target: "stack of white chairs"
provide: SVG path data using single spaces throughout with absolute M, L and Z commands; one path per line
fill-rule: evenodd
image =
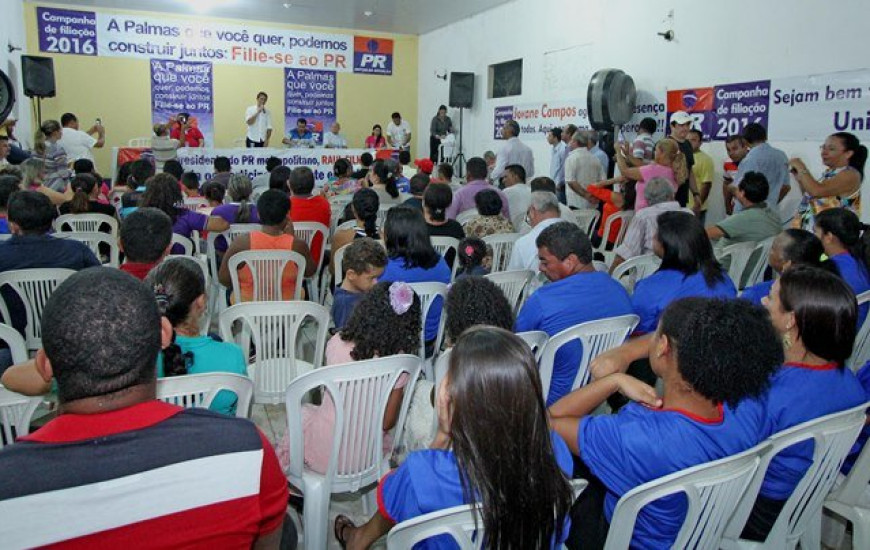
M 286 388 L 286 402 L 290 456 L 290 465 L 287 472 L 289 481 L 303 493 L 305 501 L 303 524 L 304 549 L 326 549 L 328 535 L 328 513 L 331 494 L 356 492 L 377 482 L 389 469 L 388 457 L 383 454 L 383 422 L 388 399 L 400 376 L 405 373 L 410 381 L 417 380 L 421 366 L 421 359 L 411 355 L 398 355 L 321 368 L 298 377 Z M 306 468 L 304 464 L 304 436 L 302 422 L 302 407 L 311 392 L 321 387 L 335 404 L 335 420 L 332 434 L 330 460 L 323 475 Z M 401 440 L 405 418 L 410 403 L 412 382 L 405 389 L 393 438 L 394 445 Z M 373 489 L 363 498 L 367 508 L 372 506 Z

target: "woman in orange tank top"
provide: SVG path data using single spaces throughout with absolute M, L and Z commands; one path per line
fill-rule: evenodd
M 230 287 L 232 283 L 229 268 L 229 259 L 239 252 L 251 250 L 289 250 L 301 254 L 306 260 L 304 277 L 312 276 L 317 267 L 312 260 L 309 248 L 303 240 L 294 237 L 288 215 L 290 211 L 290 202 L 285 194 L 277 190 L 270 190 L 263 193 L 256 204 L 263 230 L 239 236 L 233 240 L 223 259 L 219 272 L 219 280 L 223 286 Z M 297 284 L 301 284 L 296 264 L 288 263 L 283 270 L 280 299 L 287 300 L 293 299 Z M 244 265 L 238 271 L 240 292 L 242 301 L 252 301 L 254 297 L 254 277 L 248 266 Z

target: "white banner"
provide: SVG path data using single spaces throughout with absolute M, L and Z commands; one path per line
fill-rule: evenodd
M 167 17 L 156 15 L 133 15 L 63 9 L 51 7 L 37 7 L 36 12 L 40 52 L 92 56 L 148 58 L 182 61 L 199 61 L 268 67 L 286 67 L 388 75 L 392 73 L 393 39 L 306 31 Z
M 808 140 L 821 142 L 830 134 L 841 131 L 853 133 L 862 141 L 870 140 L 870 69 L 799 77 L 775 79 L 770 80 L 769 109 L 769 139 L 776 141 Z
M 544 141 L 549 130 L 554 127 L 563 127 L 568 124 L 574 124 L 580 129 L 591 129 L 587 109 L 587 100 L 585 96 L 572 100 L 550 101 L 501 106 L 494 107 L 494 139 L 501 139 L 501 130 L 505 122 L 511 118 L 519 123 L 523 140 L 533 141 Z M 633 117 L 628 123 L 622 126 L 623 132 L 630 135 L 636 134 L 639 122 L 648 117 L 656 119 L 658 130 L 655 138 L 663 137 L 666 118 L 665 90 L 655 92 L 639 91 Z

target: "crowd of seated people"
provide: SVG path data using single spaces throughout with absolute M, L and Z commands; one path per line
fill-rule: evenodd
M 335 539 L 348 548 L 367 548 L 397 523 L 474 500 L 481 504 L 479 519 L 492 546 L 602 548 L 618 500 L 632 489 L 663 476 L 742 452 L 783 430 L 870 401 L 870 366 L 847 365 L 868 310 L 856 297 L 870 289 L 870 234 L 855 212 L 866 149 L 837 133 L 826 141 L 826 176 L 815 181 L 797 159 L 790 165 L 805 200 L 798 228 L 787 229 L 770 204 L 767 174 L 743 172 L 731 192 L 740 205 L 731 217 L 705 228 L 696 212 L 680 206 L 674 194 L 689 170 L 677 139 L 662 139 L 637 166 L 626 147 L 616 157 L 625 178 L 599 183 L 589 195 L 612 215 L 630 205 L 639 213 L 628 225 L 628 244 L 614 249 L 618 262 L 652 252 L 661 265 L 629 290 L 595 264 L 592 237 L 565 216 L 552 179 L 535 178 L 529 188 L 513 167 L 507 193 L 489 180 L 486 160 L 473 156 L 465 165 L 469 183 L 452 190 L 446 167 L 435 176 L 406 174 L 407 166 L 376 159 L 360 175 L 349 161 L 336 162 L 334 179 L 318 190 L 310 168 L 271 165 L 267 188 L 215 160 L 216 175 L 202 184 L 172 160 L 158 174 L 146 158 L 126 166 L 110 194 L 85 167 L 62 186 L 60 169 L 37 166 L 29 184 L 17 169 L 0 174 L 0 221 L 12 236 L 0 242 L 0 272 L 57 267 L 78 271 L 55 289 L 41 315 L 42 346 L 30 361 L 5 368 L 11 360 L 0 353 L 0 381 L 7 389 L 28 395 L 56 394 L 60 413 L 44 427 L 0 450 L 0 472 L 67 461 L 71 467 L 39 481 L 23 475 L 0 485 L 0 501 L 20 499 L 22 510 L 37 506 L 44 493 L 72 485 L 78 490 L 166 466 L 195 471 L 194 461 L 214 461 L 209 477 L 249 476 L 251 481 L 231 495 L 212 493 L 179 505 L 172 513 L 128 522 L 120 512 L 108 528 L 85 504 L 77 516 L 48 518 L 62 527 L 24 541 L 23 546 L 67 542 L 111 546 L 126 537 L 159 533 L 176 546 L 210 541 L 295 545 L 293 522 L 286 521 L 289 439 L 271 442 L 248 422 L 234 419 L 238 396 L 223 390 L 206 411 L 187 411 L 155 400 L 156 379 L 215 372 L 248 376 L 248 357 L 233 343 L 219 341 L 205 326 L 212 291 L 197 260 L 185 260 L 171 242 L 173 233 L 195 239 L 207 232 L 224 233 L 214 280 L 232 289 L 231 259 L 248 251 L 290 250 L 305 258 L 305 270 L 290 262 L 281 273 L 281 300 L 291 300 L 302 283 L 326 264 L 342 283 L 329 290 L 332 327 L 322 364 L 352 370 L 354 362 L 400 354 L 418 355 L 422 346 L 429 362 L 451 350 L 442 384 L 400 377 L 385 402 L 383 452 L 399 464 L 377 484 L 378 511 L 359 525 L 341 514 L 333 523 Z M 572 389 L 584 348 L 577 340 L 557 352 L 549 387 L 543 387 L 534 354 L 516 333 L 540 330 L 551 337 L 578 324 L 634 314 L 640 321 L 626 342 L 591 359 L 589 384 Z M 742 537 L 763 542 L 812 460 L 812 444 L 788 448 L 771 461 Z M 103 213 L 120 220 L 121 269 L 105 266 L 86 244 L 50 234 L 57 214 Z M 517 311 L 492 279 L 484 235 L 519 232 L 507 268 L 534 270 L 544 284 L 524 294 Z M 656 549 L 672 545 L 687 513 L 686 498 L 678 495 L 657 500 L 639 512 L 631 546 Z M 336 405 L 328 393 L 302 409 L 305 468 L 322 473 L 330 457 Z M 716 256 L 721 245 L 772 238 L 764 281 L 733 281 Z M 11 288 L 0 288 L 10 318 L 2 320 L 22 332 L 29 321 L 22 300 Z M 293 225 L 310 220 L 330 227 L 326 250 L 297 236 Z M 425 318 L 413 283 L 449 283 L 445 299 L 437 298 Z M 252 301 L 257 281 L 250 267 L 242 265 L 236 301 Z M 450 259 L 438 254 L 430 238 L 447 236 L 460 242 Z M 390 455 L 403 401 L 408 403 L 401 452 Z M 45 127 L 45 157 L 60 159 L 54 127 Z M 216 456 L 257 451 L 234 470 Z M 215 198 L 211 211 L 185 208 L 185 198 Z M 195 493 L 194 473 L 182 475 L 177 490 Z M 575 502 L 569 482 L 572 478 L 590 482 Z M 349 227 L 335 231 L 334 208 L 342 208 Z M 239 223 L 259 225 L 232 238 L 224 232 Z M 208 525 L 200 530 L 178 527 L 193 516 Z M 101 472 L 92 479 L 80 475 L 82 463 Z M 121 494 L 129 504 L 145 480 Z M 463 223 L 459 215 L 471 209 L 479 215 Z M 340 249 L 344 260 L 339 274 L 333 260 Z M 432 539 L 424 548 L 442 548 L 443 539 Z M 447 337 L 436 350 L 441 325 Z M 154 489 L 158 504 L 169 496 Z

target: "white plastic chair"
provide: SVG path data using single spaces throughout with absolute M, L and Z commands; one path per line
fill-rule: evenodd
M 128 141 L 128 147 L 134 147 L 138 148 L 151 147 L 151 137 L 139 137 L 137 138 L 133 138 Z
M 69 277 L 74 274 L 75 270 L 56 268 L 16 270 L 0 273 L 0 287 L 9 286 L 20 298 L 24 305 L 26 316 L 25 343 L 28 351 L 37 351 L 41 346 L 41 318 L 44 307 L 54 289 Z M 7 323 L 11 321 L 8 306 L 0 298 L 0 312 Z
M 775 237 L 772 237 L 758 242 L 750 258 L 756 260 L 747 265 L 743 276 L 744 282 L 743 288 L 757 284 L 763 281 L 764 272 L 768 265 L 769 254 Z M 739 284 L 736 280 L 734 284 Z
M 242 302 L 241 290 L 238 270 L 241 265 L 246 265 L 251 272 L 253 283 L 253 297 L 251 301 L 262 301 L 300 300 L 302 296 L 302 282 L 306 266 L 306 259 L 300 254 L 294 251 L 286 250 L 250 250 L 237 253 L 230 258 L 228 266 L 230 272 L 234 299 L 237 304 Z M 282 284 L 285 269 L 291 262 L 297 266 L 297 275 L 293 297 L 283 295 Z
M 234 342 L 240 346 L 245 357 L 249 358 L 248 373 L 254 382 L 254 398 L 256 403 L 280 404 L 288 384 L 300 374 L 319 368 L 322 364 L 330 319 L 329 311 L 319 304 L 305 301 L 287 302 L 252 302 L 231 306 L 221 313 L 219 318 L 220 334 L 224 341 Z M 313 343 L 313 355 L 308 359 L 301 358 L 305 342 L 300 342 L 303 336 L 299 332 L 305 324 L 313 321 L 317 325 Z M 238 330 L 234 333 L 233 326 L 238 322 Z
M 870 483 L 870 445 L 865 445 L 849 473 L 840 485 L 829 494 L 824 503 L 824 508 L 844 518 L 852 524 L 852 548 L 856 549 L 865 548 L 870 548 L 870 500 L 868 500 L 868 483 Z M 845 525 L 841 525 L 839 539 L 845 530 Z M 835 548 L 842 546 L 838 544 Z
M 101 245 L 109 248 L 109 256 L 103 264 L 112 267 L 118 267 L 120 264 L 120 249 L 118 240 L 109 234 L 97 231 L 91 232 L 67 231 L 53 234 L 57 238 L 75 240 L 85 244 L 91 250 L 98 260 L 103 261 L 100 249 Z
M 383 228 L 384 226 L 388 210 L 390 210 L 396 204 L 380 204 L 377 215 L 376 224 L 378 228 Z
M 859 406 L 806 422 L 780 432 L 769 438 L 770 447 L 762 453 L 760 465 L 737 510 L 729 521 L 722 543 L 722 549 L 747 549 L 754 548 L 777 549 L 794 549 L 800 540 L 802 548 L 820 549 L 820 533 L 821 511 L 824 500 L 835 481 L 843 463 L 864 424 L 868 402 Z M 770 462 L 783 449 L 804 441 L 814 441 L 814 447 L 811 465 L 783 507 L 765 542 L 760 543 L 739 538 L 755 502 Z
M 28 434 L 31 420 L 36 409 L 42 401 L 42 397 L 28 397 L 10 391 L 0 386 L 0 449 L 14 442 L 15 438 Z M 10 350 L 13 364 L 23 363 L 28 357 L 26 346 L 23 338 L 13 327 L 0 323 L 0 340 L 5 341 Z
M 868 315 L 859 330 L 854 343 L 852 355 L 847 362 L 847 366 L 856 372 L 870 359 L 870 320 L 870 315 Z M 857 296 L 857 302 L 859 306 L 870 302 L 870 291 L 865 291 Z
M 311 251 L 312 257 L 316 256 L 321 259 L 313 276 L 307 279 L 310 285 L 310 299 L 317 301 L 321 294 L 320 289 L 320 281 L 325 259 L 325 253 L 329 232 L 329 228 L 322 224 L 317 222 L 293 222 L 294 236 L 304 241 Z M 319 250 L 315 251 L 312 245 L 314 239 L 317 234 L 322 235 Z
M 572 210 L 573 222 L 585 232 L 587 236 L 591 236 L 594 229 L 600 217 L 600 212 L 596 209 L 580 209 L 576 210 Z
M 181 246 L 183 250 L 183 255 L 188 256 L 194 256 L 194 246 L 193 241 L 189 238 L 179 234 L 173 233 L 171 237 L 171 244 L 170 253 L 172 253 L 171 250 L 177 245 Z
M 478 214 L 476 208 L 471 208 L 473 209 L 466 210 L 458 214 L 456 218 L 457 222 L 464 227 L 469 221 L 475 218 Z
M 254 389 L 253 381 L 249 377 L 230 373 L 206 373 L 198 374 L 168 377 L 157 379 L 157 399 L 172 404 L 187 408 L 209 408 L 214 399 L 220 391 L 228 391 L 233 393 L 237 396 L 236 417 L 243 418 L 250 418 L 250 407 Z
M 485 236 L 482 240 L 492 251 L 492 260 L 491 273 L 493 273 L 506 270 L 508 265 L 515 242 L 521 235 L 518 233 L 503 233 Z
M 737 289 L 740 285 L 743 274 L 746 269 L 757 243 L 752 241 L 731 244 L 718 251 L 716 257 L 721 263 L 726 257 L 730 259 L 728 274 Z
M 761 454 L 769 444 L 764 443 L 738 454 L 683 470 L 641 485 L 624 494 L 619 500 L 613 514 L 604 550 L 621 550 L 629 548 L 637 517 L 645 505 L 661 498 L 681 493 L 686 495 L 688 505 L 686 517 L 672 547 L 679 549 L 714 550 L 718 548 L 727 523 L 758 468 Z
M 391 529 L 387 536 L 387 550 L 408 550 L 418 543 L 435 536 L 446 535 L 451 537 L 460 550 L 479 550 L 484 539 L 484 531 L 481 518 L 480 504 L 467 504 L 441 510 L 420 516 L 398 524 Z M 570 481 L 575 500 L 589 484 L 586 480 L 576 479 Z
M 544 349 L 539 363 L 542 386 L 545 396 L 549 396 L 551 382 L 554 370 L 554 365 L 557 352 L 565 345 L 572 341 L 579 340 L 582 346 L 582 356 L 570 391 L 583 386 L 588 382 L 590 376 L 589 365 L 592 360 L 602 353 L 622 344 L 634 329 L 639 321 L 639 316 L 631 314 L 581 323 L 551 336 Z
M 355 492 L 378 481 L 390 466 L 383 453 L 383 421 L 389 396 L 402 373 L 407 373 L 410 381 L 416 380 L 421 368 L 419 358 L 411 355 L 398 355 L 321 368 L 298 377 L 286 388 L 286 403 L 290 456 L 290 465 L 287 472 L 289 481 L 304 493 L 305 507 L 303 518 L 304 547 L 309 550 L 325 550 L 327 542 L 329 501 L 332 494 Z M 325 474 L 320 474 L 304 468 L 304 438 L 302 422 L 302 402 L 312 390 L 321 387 L 331 396 L 335 406 L 335 416 L 330 457 Z M 394 444 L 401 440 L 402 429 L 412 393 L 410 382 L 404 393 L 393 439 Z
M 513 270 L 511 271 L 502 271 L 488 274 L 484 276 L 498 286 L 502 291 L 513 309 L 514 314 L 516 314 L 524 300 L 524 291 L 529 282 L 535 274 L 532 270 Z
M 192 211 L 196 212 L 203 208 L 207 208 L 209 204 L 207 199 L 193 197 L 195 198 L 185 198 L 183 202 L 183 207 L 185 210 Z
M 647 254 L 635 257 L 627 260 L 616 267 L 613 272 L 612 277 L 625 287 L 628 292 L 632 293 L 637 282 L 655 272 L 661 264 L 661 259 L 654 254 Z
M 437 307 L 443 311 L 440 311 L 438 327 L 434 344 L 434 350 L 432 360 L 436 359 L 441 347 L 443 341 L 445 322 L 445 317 L 443 310 L 447 294 L 447 284 L 436 282 L 424 282 L 422 283 L 411 283 L 409 284 L 420 299 L 422 320 L 421 337 L 419 356 L 424 363 L 425 374 L 428 380 L 433 380 L 434 375 L 432 362 L 426 360 L 426 355 L 425 351 L 426 345 L 426 320 L 432 307 Z M 439 305 L 435 305 L 436 300 L 439 296 L 441 299 Z
M 220 306 L 226 307 L 226 299 L 221 295 L 224 288 L 218 281 L 218 276 L 220 265 L 217 258 L 217 252 L 215 244 L 219 236 L 224 240 L 228 249 L 233 240 L 239 235 L 262 229 L 261 224 L 231 224 L 229 229 L 223 232 L 218 232 L 210 231 L 206 239 L 206 256 L 211 274 L 213 283 L 213 293 L 216 300 L 216 309 L 223 309 Z
M 447 236 L 431 236 L 430 240 L 433 247 L 439 255 L 446 259 L 448 253 L 451 249 L 454 251 L 453 260 L 451 268 L 451 282 L 455 279 L 456 273 L 459 266 L 458 250 L 459 240 L 455 238 Z
M 602 255 L 606 264 L 610 267 L 615 257 L 615 249 L 622 243 L 628 227 L 634 216 L 634 211 L 629 210 L 627 211 L 621 211 L 613 214 L 605 221 L 602 239 L 600 245 L 594 251 Z M 607 250 L 611 234 L 616 231 L 616 236 L 612 246 L 611 250 Z M 618 230 L 614 229 L 614 225 L 617 220 L 622 220 Z
M 62 215 L 54 220 L 53 225 L 55 232 L 99 232 L 100 228 L 106 225 L 110 227 L 110 234 L 113 239 L 117 240 L 119 233 L 119 224 L 116 218 L 104 214 L 92 213 L 85 213 L 81 214 L 68 214 Z
M 525 331 L 516 333 L 516 335 L 525 341 L 531 349 L 535 357 L 536 361 L 540 362 L 542 356 L 545 348 L 549 340 L 549 335 L 543 331 Z

